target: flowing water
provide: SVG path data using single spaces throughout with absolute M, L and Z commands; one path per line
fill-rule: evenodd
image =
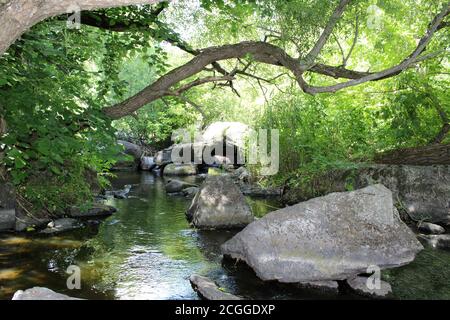
M 89 299 L 199 299 L 187 280 L 192 273 L 208 276 L 215 281 L 226 291 L 253 299 L 326 299 L 359 298 L 349 294 L 334 294 L 300 288 L 294 285 L 261 282 L 247 266 L 223 260 L 220 251 L 220 245 L 234 235 L 238 231 L 198 231 L 189 226 L 184 214 L 191 200 L 178 196 L 167 195 L 164 190 L 164 180 L 149 173 L 121 173 L 113 182 L 114 187 L 120 188 L 127 184 L 134 185 L 127 200 L 110 199 L 109 203 L 117 208 L 118 212 L 100 223 L 94 220 L 87 222 L 84 228 L 55 236 L 33 235 L 0 235 L 0 299 L 10 299 L 16 290 L 25 289 L 36 286 L 43 286 L 72 296 Z M 427 248 L 408 266 L 385 272 L 384 276 L 392 285 L 396 298 L 450 298 L 450 252 Z M 81 290 L 68 290 L 66 283 L 67 277 L 66 270 L 72 264 L 81 268 Z M 276 201 L 248 199 L 255 213 L 261 216 L 277 207 Z M 192 183 L 197 178 L 188 178 Z

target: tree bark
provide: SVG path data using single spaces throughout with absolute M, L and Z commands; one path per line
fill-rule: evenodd
M 436 144 L 420 147 L 410 148 L 391 151 L 386 153 L 380 154 L 375 157 L 375 162 L 381 164 L 406 165 L 450 165 L 450 144 Z
M 160 0 L 71 0 L 10 0 L 0 6 L 0 56 L 4 53 L 14 41 L 35 24 L 47 18 L 67 13 L 73 13 L 76 9 L 83 10 L 90 10 L 113 7 L 143 4 L 152 4 L 162 1 Z
M 447 135 L 450 131 L 450 123 L 445 123 L 442 128 L 439 132 L 437 136 L 431 141 L 431 144 L 439 144 L 443 142 Z

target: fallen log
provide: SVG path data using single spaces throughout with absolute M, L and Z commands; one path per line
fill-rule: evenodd
M 433 144 L 435 145 L 430 145 L 418 147 L 401 149 L 391 151 L 376 155 L 375 158 L 375 162 L 379 164 L 408 165 L 450 165 L 450 144 Z

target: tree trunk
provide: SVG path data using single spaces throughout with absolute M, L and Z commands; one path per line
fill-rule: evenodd
M 1 178 L 5 179 L 5 173 L 6 173 L 4 165 L 4 149 L 3 151 L 1 144 L 0 147 L 0 181 L 3 179 Z M 6 132 L 7 128 L 6 121 L 0 115 L 0 140 Z
M 401 149 L 392 151 L 377 155 L 375 158 L 375 162 L 380 164 L 407 165 L 419 165 L 423 166 L 428 165 L 450 165 L 450 144 L 437 144 L 426 146 L 413 148 Z
M 0 56 L 4 53 L 14 41 L 35 24 L 47 18 L 67 13 L 72 13 L 76 10 L 93 10 L 103 8 L 116 7 L 143 4 L 152 4 L 162 1 L 160 0 L 71 0 L 8 0 L 0 2 Z

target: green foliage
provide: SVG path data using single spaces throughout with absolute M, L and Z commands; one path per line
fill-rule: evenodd
M 180 128 L 187 128 L 197 121 L 198 116 L 190 105 L 171 97 L 167 97 L 162 100 L 147 105 L 137 111 L 134 117 L 127 117 L 114 122 L 114 127 L 123 135 L 134 141 L 144 144 L 150 145 L 156 149 L 165 148 L 170 141 L 173 131 Z M 119 74 L 120 80 L 127 84 L 124 96 L 116 96 L 113 101 L 118 102 L 137 93 L 158 78 L 158 69 L 155 70 L 154 66 L 147 64 L 148 58 L 156 53 L 150 51 L 125 59 L 122 63 Z
M 162 43 L 165 38 L 188 49 L 232 43 L 245 40 L 264 40 L 279 46 L 295 57 L 302 58 L 314 44 L 338 1 L 282 0 L 193 0 L 168 4 L 107 9 L 88 13 L 86 17 L 98 22 L 101 28 L 84 26 L 79 30 L 68 30 L 62 17 L 53 18 L 34 27 L 10 48 L 0 59 L 0 117 L 5 119 L 8 126 L 7 134 L 1 138 L 0 147 L 5 150 L 4 162 L 12 179 L 30 202 L 53 213 L 88 197 L 89 184 L 83 178 L 86 170 L 94 170 L 103 185 L 111 166 L 117 161 L 116 132 L 159 149 L 167 145 L 174 130 L 187 127 L 203 127 L 215 121 L 240 121 L 258 128 L 280 129 L 281 169 L 272 182 L 281 183 L 290 176 L 305 185 L 328 171 L 352 168 L 363 162 L 370 161 L 374 153 L 396 148 L 428 144 L 443 126 L 442 112 L 450 114 L 449 55 L 441 54 L 392 79 L 369 83 L 340 92 L 312 97 L 302 93 L 290 75 L 276 67 L 256 63 L 249 57 L 219 62 L 227 70 L 246 67 L 246 71 L 259 79 L 243 76 L 233 82 L 235 93 L 225 86 L 210 84 L 192 89 L 182 97 L 162 99 L 143 107 L 132 116 L 112 122 L 103 115 L 102 109 L 130 97 L 158 79 L 163 74 L 189 60 L 191 56 Z M 344 64 L 352 70 L 375 71 L 397 64 L 411 52 L 436 12 L 444 4 L 443 0 L 418 1 L 412 0 L 358 0 L 351 3 L 319 57 L 318 61 L 337 66 Z M 448 30 L 441 30 L 427 47 L 427 52 L 435 52 L 448 47 L 450 36 Z M 343 81 L 307 72 L 305 80 L 316 85 L 327 85 Z M 370 5 L 379 6 L 379 27 L 370 26 Z M 211 72 L 206 70 L 194 77 L 210 76 Z M 356 24 L 359 36 L 354 44 Z M 352 182 L 348 180 L 347 188 L 352 189 Z M 47 183 L 38 184 L 44 176 Z M 352 50 L 348 60 L 343 57 Z M 107 29 L 122 29 L 119 33 Z
M 52 174 L 53 172 L 35 174 L 29 177 L 26 182 L 20 186 L 18 190 L 27 201 L 32 204 L 34 210 L 41 212 L 45 211 L 51 214 L 59 215 L 67 211 L 69 206 L 78 206 L 82 207 L 88 205 L 92 200 L 92 194 L 91 185 L 86 182 L 86 174 L 84 170 L 80 165 L 75 163 L 66 167 L 66 173 L 60 173 Z

